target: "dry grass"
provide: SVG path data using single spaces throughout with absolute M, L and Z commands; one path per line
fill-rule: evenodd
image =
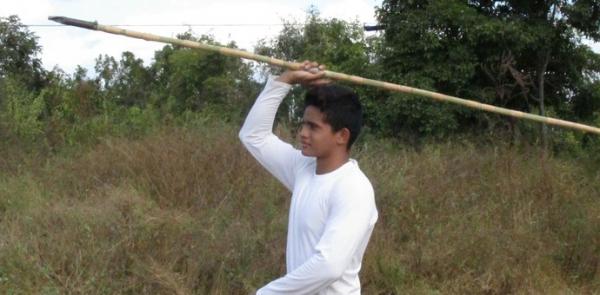
M 362 161 L 376 188 L 381 216 L 367 259 L 365 274 L 374 293 L 430 293 L 436 291 L 445 294 L 540 294 L 600 293 L 600 185 L 598 176 L 587 178 L 575 164 L 541 156 L 534 150 L 518 150 L 506 148 L 477 148 L 467 145 L 442 145 L 428 148 L 421 152 L 372 150 L 363 155 Z
M 237 128 L 219 124 L 193 129 L 170 128 L 138 140 L 111 138 L 77 156 L 55 157 L 34 169 L 34 163 L 16 173 L 2 171 L 0 181 L 0 289 L 12 294 L 246 294 L 284 272 L 288 193 L 250 158 L 237 141 Z M 588 175 L 575 162 L 539 156 L 537 150 L 520 150 L 503 147 L 476 148 L 467 144 L 434 145 L 419 152 L 400 148 L 388 142 L 362 143 L 356 156 L 375 187 L 380 216 L 361 274 L 365 294 L 600 294 L 600 174 Z

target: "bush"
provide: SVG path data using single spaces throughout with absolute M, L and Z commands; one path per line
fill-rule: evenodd
M 9 132 L 27 141 L 34 141 L 39 140 L 44 131 L 44 123 L 40 119 L 45 107 L 43 96 L 28 91 L 23 84 L 13 79 L 8 78 L 1 81 L 2 85 L 0 95 L 3 99 L 0 111 L 0 119 L 2 123 Z

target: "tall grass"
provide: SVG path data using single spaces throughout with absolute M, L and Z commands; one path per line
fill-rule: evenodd
M 237 141 L 237 127 L 225 124 L 212 123 L 191 128 L 166 128 L 139 139 L 105 138 L 99 144 L 74 155 L 58 155 L 37 161 L 3 160 L 0 182 L 0 293 L 15 294 L 246 294 L 284 273 L 286 228 L 289 193 L 254 161 Z M 361 275 L 364 294 L 600 294 L 600 173 L 587 173 L 578 162 L 540 155 L 539 150 L 501 146 L 478 147 L 465 143 L 430 145 L 419 151 L 387 141 L 368 140 L 358 144 L 355 156 L 374 185 L 380 218 L 366 254 Z

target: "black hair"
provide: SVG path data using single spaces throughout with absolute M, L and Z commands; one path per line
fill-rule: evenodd
M 343 128 L 347 128 L 351 132 L 347 146 L 348 151 L 359 135 L 363 121 L 363 115 L 362 106 L 356 93 L 350 89 L 346 87 L 334 84 L 327 84 L 310 88 L 305 95 L 304 105 L 304 109 L 309 106 L 313 106 L 319 109 L 324 115 L 325 122 L 332 126 L 332 132 L 337 132 Z

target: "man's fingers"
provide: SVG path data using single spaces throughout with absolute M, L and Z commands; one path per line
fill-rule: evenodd
M 325 66 L 313 61 L 310 61 L 306 60 L 301 63 L 301 68 L 306 71 L 316 72 L 314 71 L 316 70 L 324 70 L 325 68 Z
M 325 73 L 324 71 L 319 71 L 318 69 L 314 68 L 312 68 L 308 73 L 305 78 L 308 80 L 314 80 L 319 79 L 324 77 Z
M 320 69 L 316 67 L 312 67 L 307 71 L 313 74 L 317 74 L 321 73 Z
M 305 60 L 302 64 L 302 69 L 305 70 L 309 70 L 311 67 L 311 62 L 307 60 Z
M 326 84 L 332 81 L 328 79 L 324 79 L 325 75 L 325 66 L 313 61 L 306 60 L 301 63 L 300 71 L 294 71 L 293 74 L 294 78 L 292 83 L 298 83 L 302 84 L 306 86 L 310 86 Z

